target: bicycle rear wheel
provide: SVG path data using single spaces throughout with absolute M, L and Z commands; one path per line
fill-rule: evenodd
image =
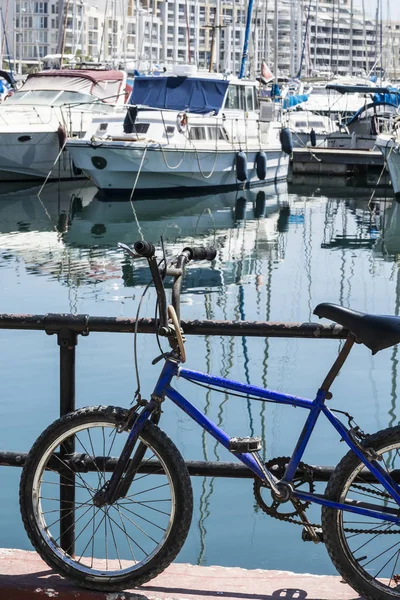
M 333 563 L 346 582 L 356 590 L 366 600 L 389 600 L 400 599 L 400 508 L 379 482 L 365 468 L 362 463 L 351 450 L 337 466 L 328 483 L 325 494 L 328 499 L 338 502 L 353 500 L 379 506 L 383 511 L 387 508 L 399 509 L 399 524 L 325 507 L 322 508 L 322 525 L 325 545 Z M 369 437 L 365 446 L 374 449 L 380 458 L 379 464 L 390 474 L 397 470 L 396 478 L 398 482 L 400 471 L 400 426 L 383 430 Z
M 154 465 L 151 473 L 138 472 L 125 497 L 110 505 L 98 508 L 92 503 L 93 494 L 110 479 L 113 466 L 106 460 L 110 457 L 119 457 L 128 432 L 117 433 L 117 425 L 127 412 L 122 409 L 111 407 L 90 407 L 75 411 L 56 421 L 43 432 L 32 448 L 23 469 L 20 487 L 21 512 L 26 531 L 37 552 L 55 571 L 82 586 L 98 590 L 109 591 L 138 586 L 156 576 L 169 565 L 181 549 L 189 530 L 193 507 L 190 477 L 182 457 L 172 441 L 156 426 L 150 422 L 146 423 L 140 437 L 147 449 L 141 465 L 146 471 L 146 463 Z M 60 478 L 72 492 L 70 499 L 60 498 Z M 64 541 L 68 539 L 68 528 L 74 532 L 75 550 Z M 64 534 L 60 525 L 62 517 L 64 521 Z M 65 533 L 65 522 L 70 523 Z

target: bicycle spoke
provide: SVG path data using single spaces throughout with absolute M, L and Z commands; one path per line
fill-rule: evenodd
M 159 543 L 153 538 L 138 525 L 127 516 L 125 514 L 125 518 L 140 531 L 147 537 L 151 540 L 156 544 Z
M 162 529 L 160 530 L 165 531 L 163 528 L 142 516 L 127 508 L 126 505 L 123 505 L 123 510 L 125 510 L 143 520 L 156 527 L 157 528 Z M 120 503 L 119 506 L 121 506 Z
M 141 551 L 147 556 L 149 555 L 144 551 L 144 550 L 138 543 L 137 541 L 133 539 L 130 535 L 128 535 L 129 539 L 137 546 L 138 546 Z M 120 530 L 124 531 L 123 530 L 115 520 L 109 515 L 108 514 L 110 521 L 110 530 L 111 528 L 111 520 Z
M 133 550 L 124 524 L 123 521 L 120 509 L 117 504 L 117 507 L 121 522 L 121 524 L 124 530 L 128 543 L 132 556 L 133 560 L 135 560 L 135 558 Z
M 363 564 L 363 566 L 364 568 L 369 565 L 376 560 L 385 554 L 389 551 L 392 550 L 395 546 L 399 546 L 400 542 L 396 542 L 395 544 L 383 551 L 375 557 Z M 376 576 L 377 576 L 382 572 L 382 568 L 377 574 Z
M 111 522 L 113 520 L 109 515 L 109 508 L 111 507 L 108 507 L 107 510 L 107 515 L 110 519 L 110 529 L 112 536 L 116 552 L 120 567 L 122 570 L 122 566 L 115 539 L 115 537 Z
M 94 515 L 87 524 L 82 530 L 79 535 L 75 538 L 75 542 L 80 538 L 83 533 L 95 518 L 96 514 L 102 509 L 98 508 Z M 85 551 L 90 544 L 92 538 L 90 538 L 87 544 L 81 554 L 77 562 L 79 563 L 81 560 Z M 103 518 L 98 525 L 92 537 L 94 537 L 94 535 L 100 527 L 103 519 L 106 518 L 104 514 Z
M 169 513 L 165 512 L 153 507 L 143 503 L 144 502 L 136 502 L 133 504 L 137 504 L 145 507 L 156 512 L 169 516 Z M 123 506 L 127 505 L 131 506 L 132 502 L 129 503 L 121 503 L 119 504 Z
M 142 494 L 148 492 L 168 486 L 169 486 L 169 483 L 165 483 L 158 486 L 155 486 L 151 488 L 149 488 L 128 496 L 125 497 L 127 498 L 132 498 L 134 497 Z

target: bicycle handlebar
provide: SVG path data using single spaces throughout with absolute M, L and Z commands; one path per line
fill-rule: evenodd
M 163 281 L 164 275 L 170 275 L 174 277 L 172 296 L 172 305 L 176 312 L 179 321 L 180 323 L 180 292 L 182 279 L 185 267 L 191 260 L 197 261 L 206 260 L 213 261 L 216 256 L 216 250 L 211 247 L 185 247 L 173 263 L 173 269 L 166 268 L 160 270 L 155 257 L 155 248 L 153 244 L 144 240 L 135 242 L 133 246 L 136 255 L 147 259 L 152 276 L 158 298 L 160 322 L 159 333 L 162 335 L 168 335 L 168 326 L 167 303 Z M 131 248 L 121 242 L 118 246 L 128 252 L 131 256 L 135 256 Z
M 142 257 L 149 258 L 155 255 L 155 249 L 154 245 L 146 241 L 138 241 L 134 243 L 134 249 L 137 254 Z
M 183 249 L 183 253 L 186 252 L 189 254 L 189 260 L 193 260 L 198 261 L 203 260 L 207 260 L 211 261 L 215 259 L 216 255 L 216 249 L 212 247 L 206 247 L 202 246 L 200 247 L 187 247 Z

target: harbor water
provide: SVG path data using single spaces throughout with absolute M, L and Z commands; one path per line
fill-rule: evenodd
M 159 245 L 162 236 L 168 257 L 188 245 L 216 245 L 218 252 L 213 265 L 197 263 L 188 267 L 182 291 L 182 314 L 183 318 L 305 322 L 317 320 L 312 311 L 319 302 L 331 302 L 371 313 L 400 314 L 400 205 L 393 201 L 390 188 L 373 189 L 346 181 L 308 181 L 305 185 L 280 184 L 258 189 L 192 197 L 136 200 L 98 195 L 95 188 L 83 182 L 47 184 L 38 198 L 39 188 L 2 188 L 0 198 L 0 312 L 5 313 L 83 313 L 93 315 L 134 317 L 150 275 L 143 259 L 132 264 L 116 246 L 119 241 L 130 244 L 141 238 Z M 220 565 L 329 574 L 335 573 L 324 546 L 301 542 L 301 527 L 269 518 L 255 503 L 252 480 L 193 478 L 194 512 L 190 534 L 177 560 L 202 565 Z M 187 336 L 187 367 L 312 398 L 337 354 L 340 342 L 333 340 L 311 340 Z M 0 439 L 2 451 L 27 451 L 41 431 L 59 415 L 59 355 L 56 337 L 36 332 L 0 330 L 1 365 Z M 331 407 L 350 412 L 364 431 L 372 432 L 400 422 L 398 348 L 394 347 L 372 356 L 367 348 L 357 345 L 334 385 Z M 291 455 L 305 417 L 301 409 L 257 402 L 213 392 L 178 380 L 177 388 L 231 436 L 261 435 L 264 460 Z M 111 405 L 129 407 L 136 388 L 132 334 L 92 334 L 79 340 L 77 351 L 76 406 Z M 233 458 L 174 405 L 165 402 L 160 425 L 169 434 L 187 460 L 229 461 Z M 0 467 L 0 547 L 31 549 L 20 518 L 18 504 L 19 468 Z M 327 421 L 320 422 L 304 457 L 306 464 L 335 465 L 347 450 Z M 142 393 L 147 398 L 161 367 L 150 362 L 160 353 L 153 335 L 138 335 L 138 351 Z M 154 317 L 155 293 L 151 288 L 142 303 L 141 316 Z M 310 508 L 310 521 L 318 522 L 319 508 Z

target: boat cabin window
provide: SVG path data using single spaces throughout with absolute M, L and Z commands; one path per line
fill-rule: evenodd
M 51 105 L 55 102 L 57 97 L 61 94 L 60 90 L 37 90 L 33 91 L 21 91 L 17 92 L 9 98 L 7 100 L 7 105 L 19 103 L 19 104 L 40 105 Z
M 222 127 L 209 126 L 207 129 L 208 129 L 208 138 L 212 140 L 217 140 L 215 139 L 222 140 L 226 140 L 227 138 L 226 133 L 223 129 Z
M 226 109 L 243 110 L 252 111 L 259 107 L 254 93 L 254 89 L 252 86 L 236 85 L 231 84 L 228 89 L 228 93 L 225 102 L 224 108 Z
M 173 135 L 175 131 L 175 127 L 173 126 L 166 126 L 165 130 L 164 135 L 172 136 Z
M 22 90 L 15 93 L 14 95 L 7 99 L 7 104 L 28 104 L 34 106 L 42 105 L 43 106 L 81 105 L 82 109 L 88 108 L 95 103 L 100 105 L 104 104 L 99 99 L 91 95 L 77 92 L 57 90 L 29 90 L 25 92 Z
M 255 107 L 254 106 L 253 87 L 247 86 L 245 87 L 246 97 L 246 110 L 249 111 L 253 111 Z
M 138 133 L 143 134 L 147 133 L 148 130 L 150 125 L 149 123 L 135 123 L 135 125 L 133 126 L 135 133 L 140 134 Z
M 256 90 L 254 90 L 254 104 L 255 110 L 259 110 L 259 101 L 258 96 Z
M 79 108 L 84 108 L 89 106 L 91 104 L 100 102 L 99 99 L 89 94 L 85 94 L 77 92 L 69 91 L 64 91 L 61 95 L 57 97 L 55 101 L 55 105 L 60 106 L 64 104 L 69 105 L 83 105 Z
M 224 108 L 227 109 L 234 109 L 239 110 L 240 108 L 239 90 L 239 86 L 234 85 L 230 85 L 228 88 L 228 93 L 225 102 Z
M 206 138 L 206 128 L 204 127 L 199 127 L 195 126 L 197 127 L 190 127 L 189 138 L 192 140 L 205 140 Z

